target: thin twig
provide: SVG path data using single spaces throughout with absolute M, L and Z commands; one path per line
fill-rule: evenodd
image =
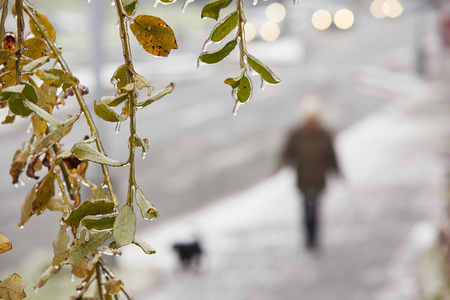
M 3 0 L 2 5 L 2 10 L 0 28 L 0 43 L 2 43 L 5 37 L 6 32 L 5 31 L 5 23 L 8 12 L 8 0 Z
M 18 33 L 17 42 L 17 49 L 15 53 L 16 63 L 15 61 L 16 79 L 16 84 L 21 84 L 22 80 L 20 64 L 20 59 L 22 55 L 23 44 L 24 40 L 24 28 L 23 11 L 23 7 L 22 0 L 16 0 L 15 2 L 17 17 L 17 35 Z

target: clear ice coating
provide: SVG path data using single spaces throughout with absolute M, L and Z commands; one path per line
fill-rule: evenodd
M 181 12 L 184 13 L 185 13 L 187 6 L 195 0 L 185 0 L 182 7 Z
M 203 52 L 207 50 L 207 47 L 213 43 L 210 39 L 207 39 L 204 44 L 202 48 L 202 50 Z
M 206 64 L 207 63 L 202 62 L 200 58 L 200 56 L 197 61 L 197 68 L 199 71 L 202 67 L 202 66 Z
M 120 132 L 120 129 L 122 122 L 121 123 L 120 121 L 116 123 L 115 132 L 116 134 Z
M 243 104 L 238 100 L 235 100 L 235 104 L 232 112 L 234 117 L 235 116 L 236 116 L 238 112 L 239 107 Z

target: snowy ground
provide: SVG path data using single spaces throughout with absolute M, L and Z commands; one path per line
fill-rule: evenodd
M 127 270 L 134 269 L 133 274 L 119 274 L 137 299 L 169 300 L 182 299 L 234 299 L 259 299 L 351 300 L 418 299 L 417 283 L 418 263 L 436 237 L 436 222 L 441 214 L 447 164 L 444 154 L 449 143 L 450 129 L 448 119 L 450 104 L 441 88 L 430 94 L 410 99 L 398 99 L 336 136 L 336 145 L 345 178 L 331 178 L 323 202 L 321 250 L 315 254 L 304 250 L 300 221 L 299 199 L 294 183 L 294 173 L 287 169 L 237 195 L 222 200 L 194 214 L 162 224 L 147 232 L 138 233 L 159 252 L 153 256 L 146 256 L 136 247 L 125 247 L 123 258 L 117 261 Z M 174 242 L 191 238 L 193 234 L 200 237 L 206 252 L 200 272 L 181 271 L 171 248 Z

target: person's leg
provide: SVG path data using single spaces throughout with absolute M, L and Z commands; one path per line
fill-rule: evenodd
M 318 215 L 319 201 L 317 193 L 304 193 L 304 221 L 306 244 L 308 248 L 312 249 L 316 247 L 317 245 L 318 220 Z

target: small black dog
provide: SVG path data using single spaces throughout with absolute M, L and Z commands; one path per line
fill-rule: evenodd
M 177 252 L 179 260 L 181 264 L 184 269 L 190 269 L 194 267 L 198 270 L 200 263 L 201 258 L 203 251 L 199 241 L 192 241 L 194 242 L 175 243 L 172 248 Z

